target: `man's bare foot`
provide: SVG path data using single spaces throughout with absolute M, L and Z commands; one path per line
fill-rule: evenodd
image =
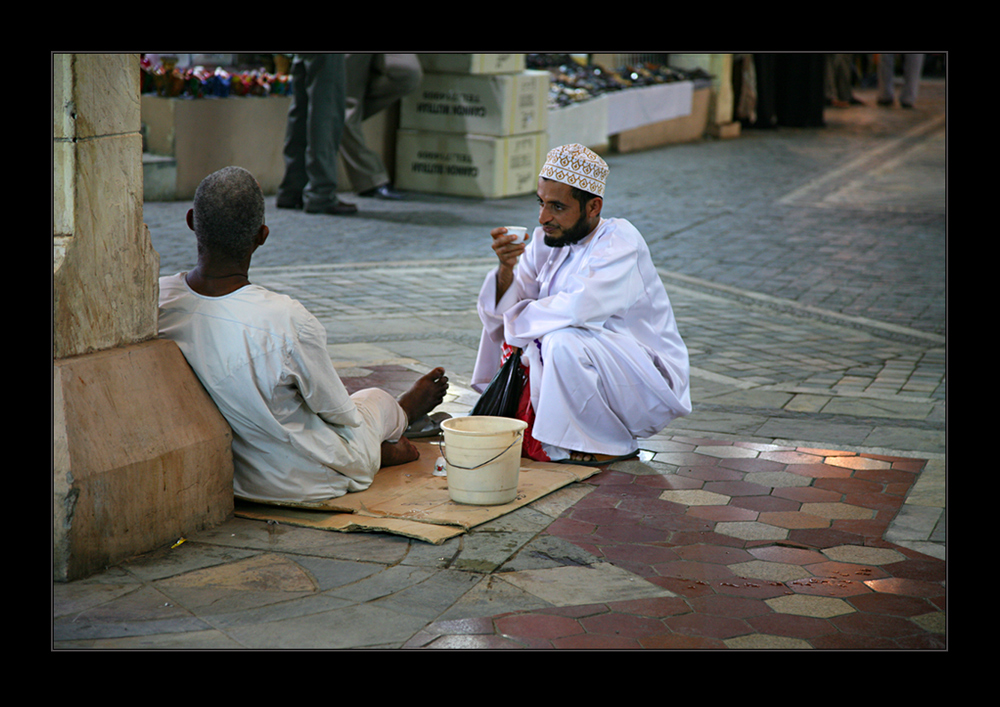
M 594 462 L 597 458 L 592 454 L 583 452 L 571 451 L 569 457 L 572 461 L 587 462 Z
M 418 379 L 410 389 L 397 399 L 406 414 L 410 423 L 427 414 L 440 404 L 443 400 L 448 388 L 448 379 L 443 368 L 438 367 Z
M 413 444 L 404 437 L 394 443 L 387 441 L 382 442 L 381 447 L 381 461 L 380 468 L 404 464 L 415 460 L 419 458 L 419 452 Z

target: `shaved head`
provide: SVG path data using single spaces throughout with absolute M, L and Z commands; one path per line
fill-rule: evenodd
M 211 174 L 202 181 L 195 194 L 193 208 L 193 228 L 197 238 L 199 250 L 240 261 L 252 252 L 256 236 L 264 222 L 264 196 L 258 183 L 250 172 L 240 167 L 226 167 Z

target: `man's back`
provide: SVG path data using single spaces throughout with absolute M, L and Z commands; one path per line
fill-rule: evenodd
M 346 442 L 363 419 L 336 373 L 325 347 L 326 339 L 322 325 L 295 300 L 251 284 L 223 297 L 205 297 L 190 290 L 182 273 L 160 279 L 160 336 L 174 340 L 232 427 L 237 495 L 264 500 L 279 500 L 303 486 L 302 476 L 320 480 L 322 498 L 352 490 L 347 478 L 335 473 L 371 463 L 359 457 Z

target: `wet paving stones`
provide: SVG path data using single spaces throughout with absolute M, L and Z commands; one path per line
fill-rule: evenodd
M 781 512 L 751 510 L 768 504 L 750 504 L 742 520 L 717 520 L 702 510 L 731 508 L 737 497 L 771 498 L 782 485 L 734 484 L 718 487 L 731 493 L 670 489 L 671 474 L 641 476 L 609 470 L 587 481 L 595 491 L 548 527 L 546 534 L 562 538 L 670 593 L 642 604 L 630 600 L 577 606 L 572 613 L 553 609 L 515 612 L 493 619 L 493 638 L 504 638 L 508 647 L 733 648 L 944 648 L 945 565 L 881 540 L 890 514 L 866 524 L 903 497 L 919 471 L 913 461 L 787 447 L 758 453 L 776 459 L 792 477 L 809 479 L 810 488 L 825 489 L 823 503 L 788 501 Z M 721 457 L 703 452 L 707 448 L 692 441 L 693 454 L 705 456 L 697 466 L 711 468 Z M 454 627 L 443 632 L 440 646 L 453 645 Z M 479 641 L 491 633 L 479 622 L 475 631 Z M 420 647 L 433 649 L 441 638 L 422 643 Z M 911 579 L 907 575 L 925 573 L 927 578 Z M 877 480 L 869 471 L 885 471 Z M 717 482 L 703 481 L 703 490 Z M 823 483 L 832 476 L 839 483 Z

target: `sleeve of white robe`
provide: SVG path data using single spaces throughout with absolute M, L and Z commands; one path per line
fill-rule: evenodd
M 612 237 L 595 244 L 585 267 L 571 276 L 557 294 L 539 299 L 522 299 L 503 311 L 504 329 L 507 344 L 523 348 L 551 331 L 567 327 L 602 328 L 609 318 L 630 308 L 643 294 L 643 286 L 637 265 L 638 254 L 633 246 L 616 237 Z M 536 277 L 526 281 L 518 277 L 519 288 L 521 282 L 536 282 Z
M 481 288 L 477 302 L 477 309 L 483 328 L 475 366 L 471 382 L 473 389 L 482 392 L 500 367 L 501 347 L 504 340 L 504 313 L 522 299 L 536 297 L 538 292 L 537 276 L 530 257 L 522 257 L 515 269 L 513 282 L 498 301 L 496 295 L 496 278 L 499 267 L 494 267 L 487 275 Z
M 363 423 L 361 415 L 334 367 L 327 349 L 325 328 L 314 316 L 308 315 L 297 328 L 298 345 L 293 347 L 286 361 L 286 373 L 300 393 L 305 404 L 325 421 L 330 424 L 356 428 Z

